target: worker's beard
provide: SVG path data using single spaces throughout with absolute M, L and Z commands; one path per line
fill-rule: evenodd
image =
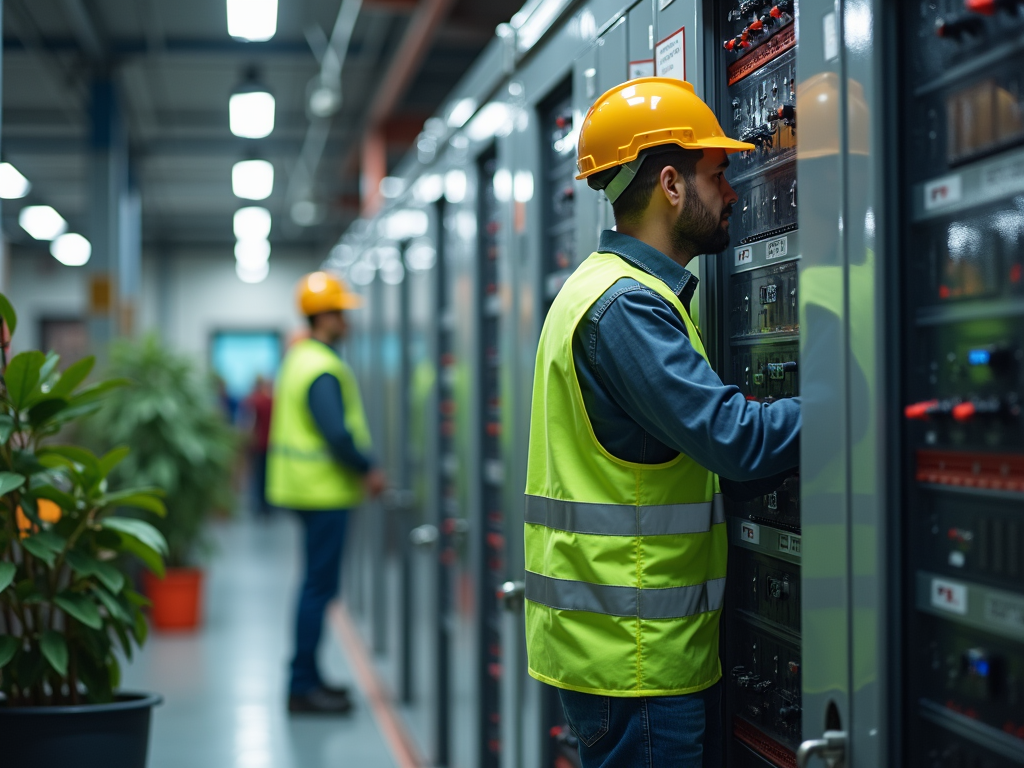
M 692 179 L 686 179 L 686 200 L 682 211 L 676 221 L 672 234 L 672 242 L 677 253 L 684 253 L 694 256 L 702 254 L 717 254 L 725 250 L 730 245 L 730 235 L 727 227 L 722 226 L 725 216 L 731 214 L 732 206 L 725 207 L 717 216 L 704 204 Z

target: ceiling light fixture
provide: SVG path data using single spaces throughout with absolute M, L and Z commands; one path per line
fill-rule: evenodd
M 239 209 L 234 213 L 233 228 L 236 239 L 240 241 L 251 240 L 268 240 L 271 229 L 272 221 L 270 212 L 265 208 L 257 206 L 247 206 Z
M 512 130 L 511 112 L 506 104 L 499 102 L 491 102 L 482 108 L 469 124 L 466 130 L 467 136 L 474 141 L 483 141 L 496 136 L 507 136 Z
M 473 98 L 467 97 L 460 100 L 453 105 L 447 119 L 448 126 L 455 129 L 461 128 L 472 116 L 476 110 L 477 104 Z
M 251 42 L 263 42 L 273 38 L 277 30 L 278 0 L 227 0 L 227 25 L 229 34 L 235 38 Z
M 242 282 L 250 284 L 256 284 L 265 280 L 269 273 L 269 262 L 265 262 L 260 265 L 251 268 L 246 266 L 241 262 L 236 262 L 236 274 Z
M 91 243 L 82 235 L 75 233 L 65 233 L 54 239 L 50 246 L 50 251 L 53 257 L 62 264 L 74 267 L 83 266 L 88 262 L 91 256 Z
M 250 269 L 254 269 L 268 262 L 271 252 L 271 246 L 268 240 L 240 240 L 235 244 L 234 254 L 237 262 Z
M 26 196 L 31 189 L 31 183 L 14 166 L 7 162 L 4 162 L 0 164 L 0 198 L 5 199 L 18 199 Z
M 253 200 L 263 200 L 270 196 L 273 190 L 274 180 L 274 165 L 266 160 L 255 159 L 236 162 L 232 170 L 232 186 L 233 192 L 236 197 Z
M 245 78 L 232 94 L 229 101 L 229 118 L 230 130 L 234 135 L 244 138 L 264 138 L 274 130 L 276 102 L 273 96 L 259 80 L 256 68 L 250 68 L 247 72 Z
M 42 205 L 23 207 L 19 215 L 19 225 L 34 238 L 38 240 L 52 240 L 65 232 L 67 228 L 67 222 L 52 206 Z

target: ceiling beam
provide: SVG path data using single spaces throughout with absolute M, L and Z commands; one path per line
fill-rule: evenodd
M 273 40 L 265 42 L 245 42 L 216 38 L 168 38 L 163 43 L 163 52 L 172 55 L 223 55 L 256 58 L 272 56 L 297 56 L 314 58 L 306 40 Z M 117 38 L 109 41 L 108 51 L 112 57 L 123 58 L 149 55 L 153 52 L 150 41 L 145 38 Z M 81 53 L 85 48 L 77 38 L 47 38 L 39 40 L 38 46 L 49 53 Z M 18 37 L 3 37 L 4 54 L 26 50 L 28 46 Z M 352 52 L 358 53 L 358 44 L 351 47 Z

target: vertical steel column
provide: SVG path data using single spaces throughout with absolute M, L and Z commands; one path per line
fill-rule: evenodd
M 387 592 L 386 547 L 387 522 L 379 501 L 369 502 L 371 519 L 370 530 L 371 574 L 370 597 L 371 642 L 375 653 L 384 653 L 387 647 L 387 624 L 386 601 Z M 386 438 L 383 411 L 385 405 L 383 364 L 384 326 L 383 283 L 378 273 L 370 287 L 371 301 L 370 336 L 371 340 L 370 390 L 368 394 L 371 399 L 371 421 L 375 442 L 379 447 L 380 457 L 383 461 L 384 442 Z
M 122 219 L 127 207 L 125 200 L 128 188 L 128 140 L 113 76 L 108 72 L 97 76 L 92 82 L 90 107 L 91 129 L 88 230 L 92 246 L 92 256 L 87 267 L 89 279 L 89 317 L 88 324 L 91 344 L 100 353 L 117 332 L 118 272 L 122 264 L 121 250 L 124 233 Z

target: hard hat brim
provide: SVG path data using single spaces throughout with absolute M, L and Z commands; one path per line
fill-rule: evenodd
M 303 312 L 307 317 L 330 312 L 361 308 L 364 303 L 362 297 L 357 294 L 347 293 L 332 299 L 319 298 L 314 307 L 304 308 Z
M 743 142 L 726 137 L 713 137 L 686 143 L 676 141 L 660 142 L 656 144 L 641 145 L 635 154 L 625 157 L 621 161 L 600 166 L 575 176 L 575 180 L 582 180 L 611 168 L 620 167 L 626 163 L 637 159 L 644 150 L 674 145 L 687 150 L 722 149 L 729 154 L 757 149 L 754 144 Z

